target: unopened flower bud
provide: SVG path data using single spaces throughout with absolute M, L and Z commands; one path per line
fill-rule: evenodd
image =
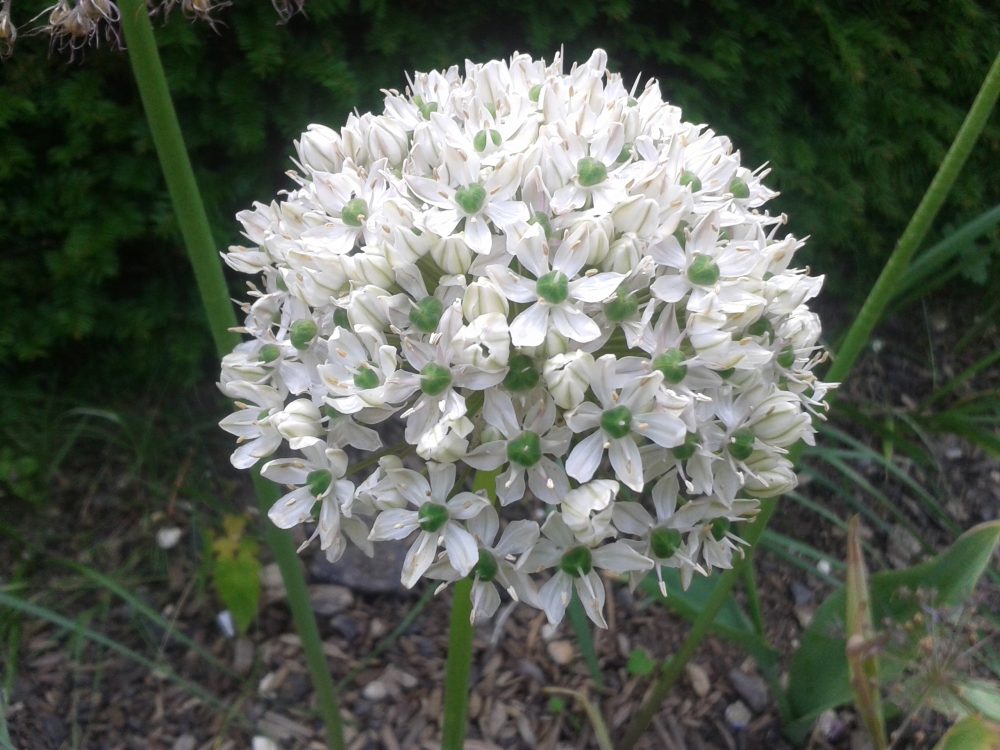
M 395 167 L 401 165 L 408 152 L 409 146 L 409 140 L 406 132 L 400 123 L 388 117 L 376 117 L 372 123 L 367 135 L 366 145 L 372 159 L 386 158 L 390 166 Z
M 509 303 L 507 299 L 489 278 L 481 278 L 469 284 L 462 300 L 463 315 L 467 321 L 471 321 L 480 316 L 489 313 L 499 313 L 506 317 L 509 312 Z
M 577 351 L 572 353 L 554 355 L 546 362 L 543 374 L 547 386 L 557 405 L 565 409 L 574 408 L 581 403 L 593 377 L 595 364 L 593 356 L 585 352 Z
M 289 441 L 289 445 L 293 450 L 303 448 L 320 442 L 319 437 L 322 433 L 322 427 L 320 423 L 322 416 L 317 406 L 310 399 L 298 399 L 288 404 L 284 409 L 271 417 L 271 421 L 281 436 Z

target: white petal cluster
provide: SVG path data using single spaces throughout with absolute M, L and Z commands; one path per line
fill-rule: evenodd
M 742 163 L 727 138 L 683 120 L 679 109 L 663 101 L 656 81 L 628 90 L 600 50 L 570 70 L 525 56 L 414 76 L 406 93 L 387 91 L 383 114 L 352 115 L 340 131 L 313 124 L 297 144 L 296 188 L 239 215 L 249 247 L 231 247 L 223 257 L 233 269 L 253 276 L 241 331 L 250 337 L 222 362 L 221 388 L 240 408 L 221 423 L 239 441 L 231 462 L 240 469 L 263 462 L 262 475 L 289 488 L 269 514 L 284 529 L 310 520 L 329 559 L 338 560 L 349 540 L 371 554 L 374 541 L 411 538 L 402 581 L 409 587 L 425 576 L 446 582 L 473 576 L 474 618 L 493 615 L 502 590 L 560 620 L 575 589 L 594 622 L 604 624 L 601 568 L 635 581 L 650 571 L 677 568 L 685 585 L 694 574 L 730 567 L 741 542 L 729 527 L 754 515 L 758 499 L 788 491 L 796 481 L 786 450 L 800 439 L 810 443 L 827 387 L 810 373 L 821 357 L 818 319 L 806 306 L 823 281 L 789 265 L 802 242 L 781 232 L 785 219 L 760 209 L 774 194 Z M 495 478 L 496 505 L 467 489 L 476 470 Z M 371 454 L 351 468 L 346 455 Z

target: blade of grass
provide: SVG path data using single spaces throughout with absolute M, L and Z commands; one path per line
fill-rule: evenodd
M 603 690 L 605 686 L 602 672 L 595 649 L 592 631 L 592 625 L 589 620 L 575 590 L 574 591 L 567 612 L 578 646 L 594 682 L 599 689 Z
M 154 662 L 144 656 L 106 636 L 65 617 L 59 613 L 16 596 L 0 591 L 0 606 L 7 607 L 48 622 L 71 634 L 88 639 L 148 669 L 151 673 L 165 677 L 201 700 L 214 707 L 224 709 L 226 704 L 201 686 L 177 674 L 168 665 Z

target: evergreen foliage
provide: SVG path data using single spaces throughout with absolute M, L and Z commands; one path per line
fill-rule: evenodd
M 309 0 L 306 13 L 280 26 L 269 3 L 243 1 L 220 12 L 217 28 L 191 23 L 176 11 L 158 26 L 158 36 L 180 117 L 220 246 L 240 241 L 232 214 L 287 182 L 291 142 L 312 121 L 339 127 L 349 110 L 379 108 L 379 89 L 404 87 L 404 72 L 508 55 L 516 49 L 547 57 L 564 44 L 567 60 L 584 60 L 596 45 L 609 50 L 611 68 L 660 79 L 665 98 L 682 107 L 688 120 L 710 122 L 742 148 L 746 164 L 771 163 L 770 185 L 784 192 L 776 205 L 791 216 L 795 234 L 812 235 L 807 258 L 829 277 L 827 293 L 859 298 L 877 273 L 951 140 L 1000 41 L 1000 18 L 989 3 L 971 0 L 852 4 L 823 0 L 752 4 L 723 0 L 650 3 L 639 0 L 469 3 Z M 125 55 L 110 49 L 89 50 L 76 62 L 48 54 L 43 38 L 22 36 L 13 58 L 0 68 L 0 290 L 6 311 L 0 320 L 0 359 L 24 380 L 36 375 L 48 388 L 86 378 L 104 391 L 153 382 L 177 385 L 203 378 L 214 367 L 194 288 Z M 1000 123 L 993 121 L 945 212 L 944 223 L 956 225 L 1000 201 L 995 165 L 1000 162 Z M 26 0 L 13 4 L 16 24 L 25 24 L 45 4 Z

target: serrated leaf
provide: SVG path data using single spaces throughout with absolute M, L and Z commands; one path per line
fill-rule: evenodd
M 239 632 L 244 634 L 256 615 L 260 598 L 260 572 L 261 566 L 257 551 L 257 543 L 251 539 L 244 539 L 236 545 L 234 554 L 217 555 L 212 570 L 213 580 L 220 598 L 231 614 Z M 230 545 L 233 540 L 226 540 Z

